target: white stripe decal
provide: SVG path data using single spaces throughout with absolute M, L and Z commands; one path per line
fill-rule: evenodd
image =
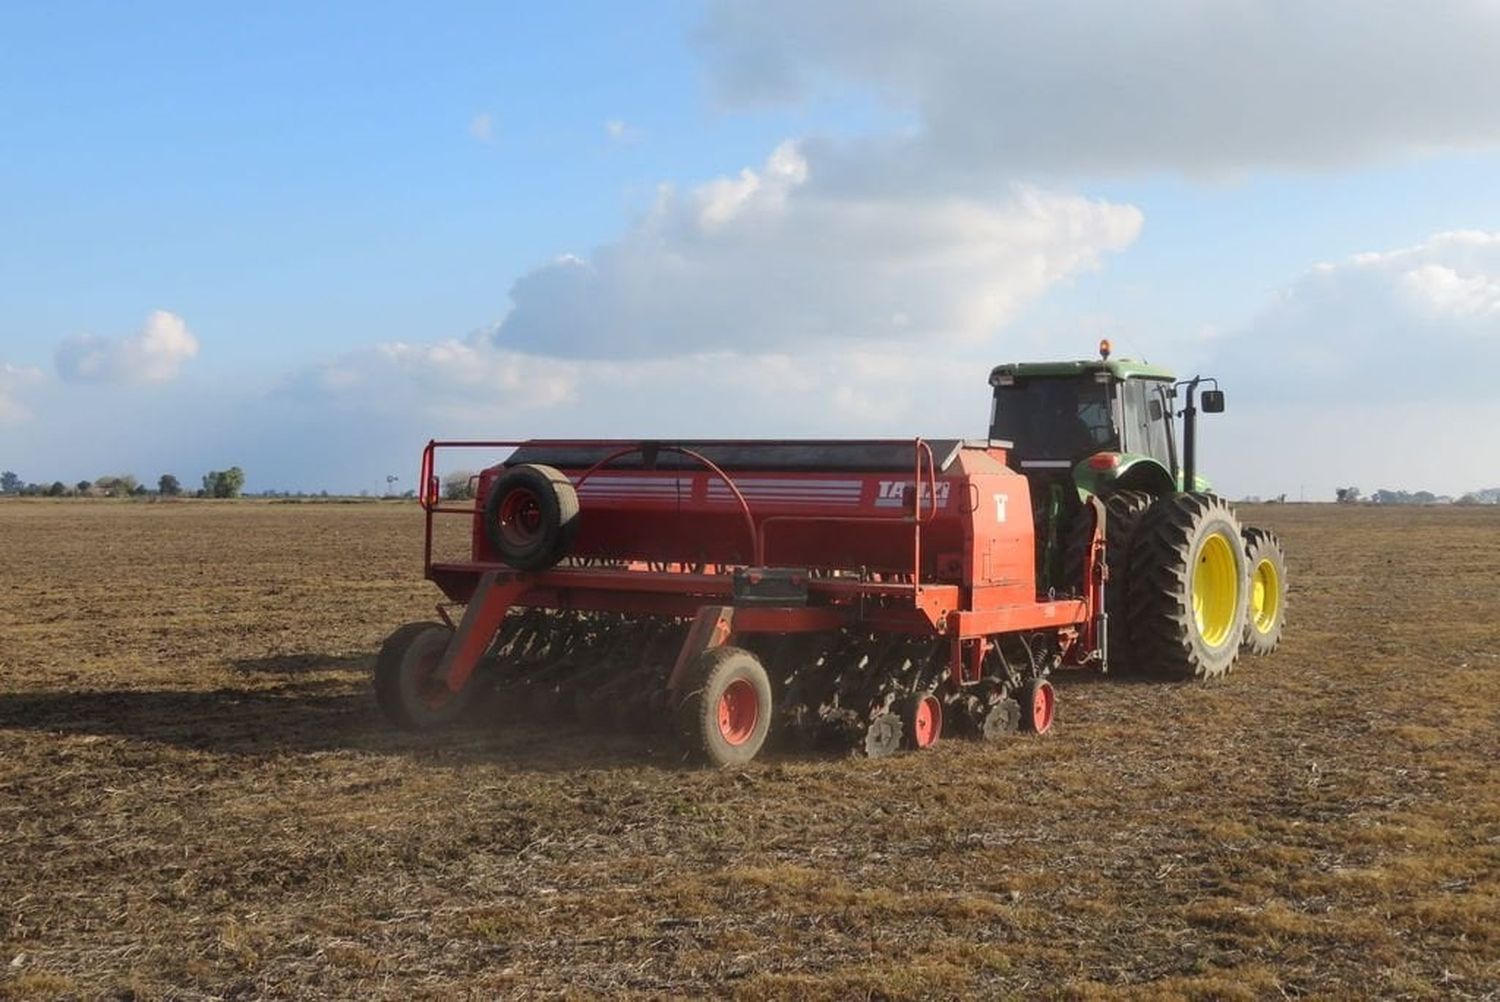
M 627 484 L 632 487 L 636 486 L 645 487 L 674 487 L 680 485 L 686 487 L 694 486 L 692 480 L 678 480 L 672 477 L 590 477 L 583 482 L 583 489 L 587 490 L 596 484 Z M 573 477 L 573 483 L 577 484 L 577 477 Z
M 826 487 L 858 489 L 862 484 L 859 480 L 825 480 L 778 478 L 757 478 L 735 479 L 734 484 L 742 488 L 755 485 L 766 486 Z M 723 479 L 715 477 L 709 480 L 709 488 L 724 488 L 726 483 Z
M 856 490 L 810 489 L 745 487 L 740 489 L 741 494 L 773 495 L 784 495 L 788 494 L 803 495 L 816 495 L 845 497 L 850 496 L 858 496 L 861 492 Z M 730 496 L 733 492 L 726 488 L 716 489 L 709 489 L 708 494 L 712 496 Z

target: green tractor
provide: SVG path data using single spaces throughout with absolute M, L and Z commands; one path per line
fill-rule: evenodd
M 1029 480 L 1036 523 L 1038 587 L 1054 594 L 1079 593 L 1095 520 L 1105 518 L 1107 667 L 1117 673 L 1181 679 L 1210 679 L 1230 672 L 1241 652 L 1266 655 L 1277 647 L 1284 625 L 1287 595 L 1285 556 L 1279 539 L 1269 530 L 1242 526 L 1230 505 L 1215 495 L 1195 467 L 1197 414 L 1222 412 L 1225 398 L 1214 379 L 1178 380 L 1166 369 L 1126 359 L 1111 360 L 1109 341 L 1103 341 L 1096 360 L 1003 364 L 992 370 L 993 404 L 989 437 L 1011 442 L 1010 463 Z M 1176 416 L 1181 418 L 1181 455 L 1179 460 Z

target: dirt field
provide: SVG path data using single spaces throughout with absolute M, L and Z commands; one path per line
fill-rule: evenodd
M 1243 664 L 1224 684 L 1178 686 L 1062 679 L 1057 732 L 996 746 L 947 741 L 932 753 L 877 761 L 777 757 L 739 774 L 680 769 L 667 752 L 631 739 L 490 723 L 435 737 L 395 737 L 377 719 L 366 683 L 370 655 L 393 626 L 429 614 L 437 592 L 420 580 L 420 515 L 412 505 L 0 503 L 0 997 L 577 996 L 905 997 L 1497 998 L 1500 981 L 1500 509 L 1390 510 L 1285 505 L 1241 512 L 1282 532 L 1292 557 L 1292 624 L 1279 654 Z

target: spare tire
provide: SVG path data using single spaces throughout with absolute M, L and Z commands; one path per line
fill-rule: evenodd
M 492 548 L 507 563 L 520 570 L 540 570 L 552 566 L 566 556 L 577 528 L 579 505 L 575 488 L 567 476 L 554 467 L 537 464 L 523 464 L 509 468 L 492 485 L 484 506 L 483 519 L 484 532 Z

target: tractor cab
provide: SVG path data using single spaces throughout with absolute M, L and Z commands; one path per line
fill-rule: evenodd
M 1126 359 L 1110 360 L 1106 341 L 1097 360 L 1004 364 L 994 368 L 989 379 L 994 391 L 990 436 L 1013 442 L 1013 463 L 1026 475 L 1046 470 L 1067 470 L 1074 485 L 1082 492 L 1101 494 L 1113 489 L 1137 489 L 1156 495 L 1172 492 L 1181 482 L 1182 467 L 1178 459 L 1173 414 L 1175 376 L 1168 370 Z
M 1212 379 L 1178 382 L 1170 370 L 1128 359 L 1110 359 L 1110 343 L 1102 340 L 1098 360 L 1001 364 L 992 370 L 993 401 L 989 437 L 1010 442 L 1010 464 L 1028 478 L 1038 525 L 1040 579 L 1057 589 L 1071 588 L 1066 550 L 1073 521 L 1089 495 L 1104 498 L 1123 491 L 1154 499 L 1183 490 L 1207 491 L 1210 485 L 1196 474 L 1194 458 L 1196 395 L 1200 381 L 1215 385 L 1202 393 L 1201 409 L 1210 413 L 1223 410 L 1223 394 Z M 1182 450 L 1173 417 L 1180 402 Z

